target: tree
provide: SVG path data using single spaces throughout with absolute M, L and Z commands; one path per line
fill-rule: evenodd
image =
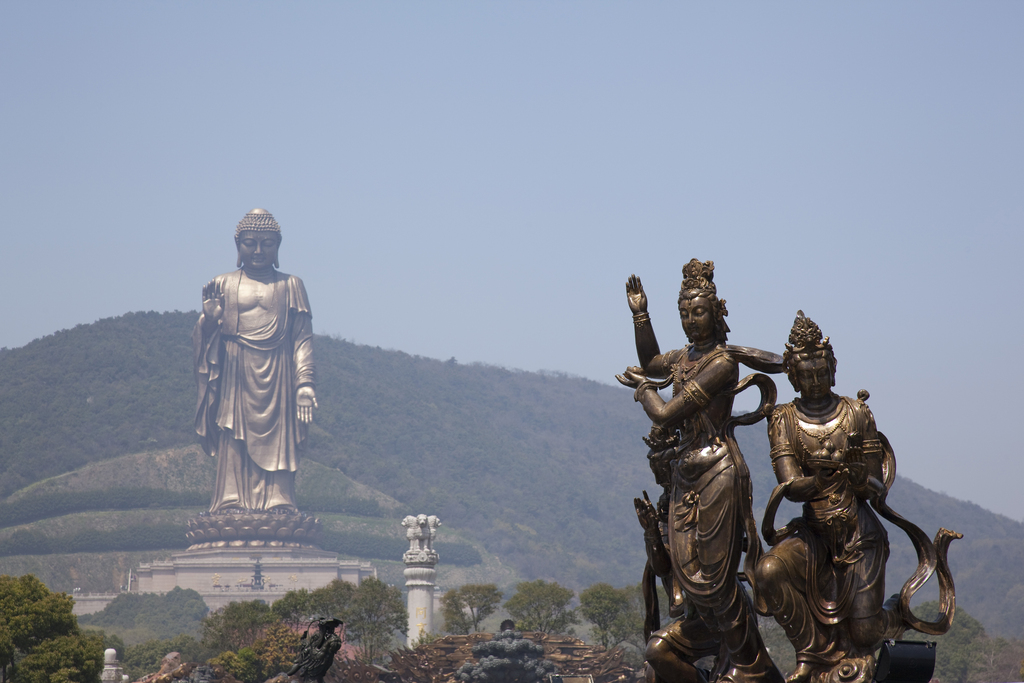
M 0 579 L 0 681 L 14 680 L 19 683 L 98 683 L 103 664 L 102 638 L 98 636 L 83 636 L 72 613 L 73 599 L 64 593 L 51 593 L 42 582 L 32 575 L 17 577 L 2 575 Z
M 914 632 L 908 632 L 905 638 L 916 640 L 933 640 L 937 642 L 935 667 L 933 677 L 947 683 L 967 683 L 971 672 L 977 663 L 978 644 L 987 638 L 983 625 L 959 606 L 951 627 L 947 633 L 941 636 L 927 636 Z M 922 619 L 933 620 L 938 616 L 939 604 L 935 601 L 928 601 L 913 609 Z
M 233 676 L 246 683 L 257 683 L 265 680 L 280 672 L 288 670 L 296 657 L 299 639 L 296 633 L 282 623 L 275 623 L 267 626 L 263 637 L 257 640 L 250 646 L 240 648 L 236 651 L 226 650 L 210 660 L 211 665 L 221 666 Z
M 260 670 L 260 680 L 270 677 L 280 672 L 288 670 L 296 658 L 299 646 L 299 636 L 284 624 L 272 624 L 266 628 L 265 636 L 253 644 L 252 649 L 257 659 Z
M 361 582 L 355 592 L 348 612 L 347 635 L 361 647 L 360 659 L 367 663 L 378 663 L 392 646 L 395 632 L 407 633 L 408 613 L 399 588 L 388 585 L 375 578 L 368 578 Z
M 200 624 L 209 611 L 201 596 L 194 590 L 175 587 L 164 595 L 129 593 L 119 595 L 101 611 L 80 617 L 79 624 L 85 627 L 97 627 L 114 631 L 134 642 L 171 639 L 181 634 L 198 635 Z
M 441 598 L 442 613 L 444 621 L 443 629 L 451 634 L 464 635 L 471 633 L 473 625 L 457 589 L 450 589 Z
M 623 627 L 627 626 L 625 622 L 630 606 L 630 588 L 618 590 L 607 583 L 596 583 L 579 593 L 580 611 L 583 617 L 595 626 L 594 634 L 604 648 L 608 649 L 624 639 Z
M 1010 681 L 1019 678 L 1019 668 L 1021 657 L 1024 652 L 1024 643 L 1017 640 L 1009 640 L 997 637 L 987 637 L 977 644 L 977 652 L 970 676 L 970 681 Z
M 539 631 L 549 633 L 572 633 L 571 625 L 579 623 L 579 619 L 575 610 L 568 607 L 574 596 L 573 591 L 554 582 L 549 583 L 541 579 L 530 582 L 522 582 L 516 585 L 517 592 L 505 604 L 506 609 L 515 621 L 518 629 L 526 631 Z
M 310 592 L 306 588 L 288 591 L 284 596 L 273 603 L 271 610 L 280 618 L 283 623 L 295 628 L 302 627 L 311 620 L 313 612 Z
M 223 652 L 209 661 L 210 665 L 223 667 L 229 674 L 245 683 L 255 683 L 259 678 L 259 668 L 256 655 L 251 647 L 243 647 L 236 652 L 228 650 Z
M 637 667 L 642 665 L 644 652 L 646 648 L 646 639 L 644 635 L 644 626 L 645 608 L 641 583 L 619 589 L 628 597 L 628 608 L 616 621 L 614 628 L 614 636 L 620 645 L 624 644 L 631 647 L 633 651 L 633 657 L 627 650 L 627 661 L 634 661 Z M 663 614 L 668 614 L 667 605 Z M 663 595 L 664 591 L 657 591 Z
M 356 585 L 336 579 L 325 586 L 314 590 L 309 595 L 309 606 L 310 610 L 309 617 L 335 617 L 346 621 L 346 615 L 357 591 Z
M 102 637 L 96 636 L 86 636 L 76 633 L 48 639 L 35 648 L 20 662 L 19 668 L 14 683 L 98 683 L 104 665 Z
M 321 617 L 335 617 L 344 621 L 348 620 L 347 614 L 357 589 L 353 584 L 335 579 L 327 585 L 312 591 L 304 589 L 289 591 L 272 605 L 271 610 L 284 623 L 294 628 L 301 629 L 314 619 Z
M 502 592 L 493 584 L 468 584 L 456 589 L 452 589 L 446 592 L 441 600 L 444 619 L 444 630 L 454 634 L 466 634 L 479 631 L 481 622 L 495 612 L 503 596 Z
M 231 650 L 236 652 L 242 648 L 249 647 L 264 635 L 266 627 L 280 620 L 263 601 L 255 600 L 244 602 L 233 602 L 202 619 L 202 644 L 217 651 Z
M 123 661 L 126 648 L 124 641 L 121 637 L 116 634 L 107 634 L 103 629 L 80 629 L 82 634 L 88 636 L 98 636 L 102 641 L 102 646 L 104 650 L 109 649 L 115 649 L 119 661 Z

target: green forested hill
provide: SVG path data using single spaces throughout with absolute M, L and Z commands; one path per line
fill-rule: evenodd
M 470 536 L 523 578 L 549 578 L 580 588 L 600 580 L 621 585 L 638 581 L 643 562 L 642 542 L 632 508 L 632 497 L 645 487 L 656 496 L 640 438 L 649 426 L 629 391 L 583 379 L 434 360 L 318 336 L 316 343 L 319 402 L 307 457 L 399 502 L 402 513 L 436 513 L 445 524 Z M 196 313 L 136 313 L 66 330 L 0 354 L 0 496 L 11 496 L 0 507 L 0 516 L 39 493 L 68 487 L 66 477 L 23 490 L 34 482 L 123 455 L 194 445 L 192 426 L 194 398 L 190 336 Z M 951 550 L 961 604 L 997 634 L 1024 636 L 1024 525 L 925 489 L 900 477 L 890 497 L 891 505 L 933 535 L 939 523 L 967 534 Z M 773 482 L 762 424 L 738 433 L 752 470 L 756 509 L 762 509 Z M 888 589 L 895 592 L 914 565 L 913 551 L 899 533 L 891 531 L 893 550 Z M 309 502 L 315 509 L 331 509 L 335 489 L 321 485 Z M 192 496 L 197 485 L 177 486 L 169 477 L 170 488 Z
M 195 402 L 191 364 L 190 329 L 197 315 L 185 313 L 149 313 L 131 314 L 61 331 L 0 355 L 0 496 L 5 496 L 33 482 L 78 468 L 90 462 L 149 448 L 191 443 L 191 413 Z

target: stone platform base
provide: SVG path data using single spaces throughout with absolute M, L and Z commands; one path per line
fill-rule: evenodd
M 191 542 L 190 551 L 213 548 L 306 548 L 315 549 L 322 526 L 320 520 L 309 514 L 303 513 L 238 511 L 234 513 L 205 513 L 188 521 L 188 531 L 185 536 Z
M 174 554 L 170 560 L 141 564 L 136 572 L 137 582 L 133 581 L 131 592 L 165 593 L 176 587 L 193 589 L 200 593 L 209 608 L 216 609 L 232 602 L 262 600 L 269 604 L 284 596 L 287 591 L 303 588 L 313 590 L 338 579 L 358 585 L 363 579 L 376 576 L 376 570 L 370 562 L 338 560 L 337 554 L 307 547 L 268 546 L 259 546 L 200 548 Z M 262 588 L 253 581 L 258 563 L 263 582 Z

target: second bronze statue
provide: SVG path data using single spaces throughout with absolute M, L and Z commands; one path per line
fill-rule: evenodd
M 887 439 L 877 428 L 867 404 L 868 392 L 861 390 L 856 399 L 834 395 L 836 360 L 830 339 L 800 310 L 793 325 L 783 362 L 798 398 L 774 411 L 769 426 L 772 464 L 779 483 L 769 499 L 762 533 L 771 547 L 757 564 L 755 585 L 764 609 L 781 625 L 796 650 L 796 669 L 788 679 L 790 683 L 817 681 L 867 683 L 875 677 L 875 654 L 884 639 L 898 639 L 908 628 L 937 636 L 949 629 L 955 607 L 952 577 L 946 559 L 948 544 L 960 534 L 940 528 L 933 542 L 915 525 L 899 516 L 885 502 L 895 477 L 895 457 Z M 919 566 L 899 595 L 885 601 L 885 567 L 889 552 L 888 536 L 875 511 L 908 534 L 918 554 Z M 929 623 L 912 615 L 909 598 L 934 573 L 938 573 L 941 609 L 937 620 Z M 803 514 L 776 531 L 774 527 L 775 513 L 783 497 L 803 504 Z

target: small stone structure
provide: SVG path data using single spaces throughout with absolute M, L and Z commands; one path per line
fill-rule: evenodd
M 123 683 L 123 680 L 127 678 L 117 659 L 116 649 L 110 648 L 104 651 L 104 667 L 101 673 L 101 683 Z
M 436 571 L 439 555 L 431 546 L 440 523 L 439 518 L 422 514 L 417 516 L 408 515 L 403 519 L 402 524 L 406 529 L 406 535 L 410 542 L 410 549 L 403 554 L 403 560 L 406 565 L 404 572 L 408 593 L 407 604 L 409 620 L 408 625 L 407 644 L 411 647 L 425 634 L 433 633 L 433 614 Z
M 267 547 L 263 548 L 233 547 L 190 550 L 172 555 L 170 560 L 141 564 L 137 571 L 137 582 L 131 592 L 152 593 L 167 593 L 176 586 L 197 591 L 210 609 L 217 609 L 229 603 L 260 599 L 270 604 L 283 597 L 287 591 L 301 589 L 314 590 L 338 579 L 357 585 L 364 579 L 377 576 L 376 570 L 370 562 L 337 559 L 337 553 L 308 548 Z

